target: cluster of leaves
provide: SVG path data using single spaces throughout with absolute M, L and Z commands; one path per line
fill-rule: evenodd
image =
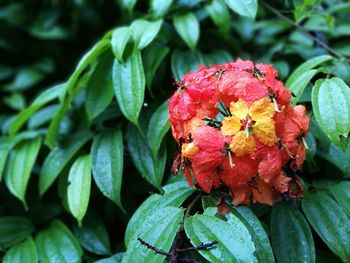
M 0 22 L 4 28 L 0 44 L 1 63 L 0 68 L 1 115 L 0 160 L 0 256 L 4 262 L 77 262 L 85 261 L 114 262 L 163 262 L 166 257 L 142 246 L 137 237 L 160 249 L 169 251 L 178 231 L 184 232 L 182 243 L 187 246 L 219 241 L 214 248 L 190 253 L 189 257 L 201 262 L 304 262 L 350 262 L 350 181 L 350 145 L 347 138 L 350 130 L 350 70 L 349 21 L 350 4 L 340 0 L 298 0 L 279 2 L 248 0 L 159 0 L 141 1 L 131 0 L 103 1 L 93 4 L 83 0 L 76 0 L 70 5 L 56 1 L 9 3 L 0 11 Z M 175 91 L 174 80 L 179 81 L 186 72 L 197 69 L 200 65 L 222 64 L 239 57 L 272 64 L 279 70 L 280 77 L 294 94 L 293 103 L 304 103 L 311 117 L 311 131 L 307 138 L 308 150 L 306 162 L 300 176 L 304 179 L 305 198 L 294 207 L 289 201 L 274 206 L 230 207 L 224 219 L 215 216 L 217 202 L 224 193 L 217 192 L 209 195 L 188 187 L 182 176 L 170 177 L 170 166 L 175 146 L 169 133 L 167 98 Z

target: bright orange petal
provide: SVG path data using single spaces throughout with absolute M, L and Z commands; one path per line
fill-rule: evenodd
M 199 148 L 197 146 L 196 147 L 192 141 L 191 143 L 187 143 L 183 144 L 181 148 L 182 148 L 181 151 L 183 156 L 189 158 L 193 157 L 195 154 L 199 152 Z
M 253 137 L 250 133 L 248 137 L 246 137 L 244 131 L 239 131 L 234 137 L 230 145 L 230 148 L 234 153 L 237 157 L 241 157 L 245 155 L 250 155 L 254 153 L 256 148 L 255 146 L 255 142 L 254 135 Z
M 230 135 L 234 135 L 238 133 L 239 132 L 241 127 L 241 123 L 239 119 L 234 116 L 230 117 L 225 117 L 222 122 L 222 124 L 221 131 L 224 136 Z
M 259 141 L 266 145 L 271 146 L 276 143 L 277 139 L 275 131 L 275 127 L 274 123 L 272 119 L 268 120 L 270 121 L 257 121 L 253 127 L 253 133 Z
M 230 107 L 230 111 L 232 115 L 233 116 L 241 120 L 246 119 L 247 114 L 249 113 L 249 109 L 247 103 L 244 101 L 240 99 L 236 102 L 231 102 Z
M 256 121 L 270 119 L 274 116 L 275 112 L 274 105 L 269 99 L 265 98 L 259 100 L 254 102 L 251 106 L 250 111 L 252 119 Z

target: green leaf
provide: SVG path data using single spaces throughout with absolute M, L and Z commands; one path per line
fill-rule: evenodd
M 184 225 L 185 231 L 193 246 L 197 246 L 203 243 L 205 244 L 216 241 L 219 243 L 212 248 L 207 250 L 199 250 L 199 253 L 210 262 L 258 262 L 254 255 L 255 247 L 248 230 L 240 220 L 232 214 L 229 214 L 229 218 L 226 222 L 218 218 L 214 215 L 208 214 L 198 214 L 187 218 L 186 217 Z M 205 211 L 212 209 L 216 212 L 216 208 L 209 208 Z
M 5 168 L 6 163 L 8 158 L 9 153 L 13 145 L 10 139 L 4 137 L 0 137 L 0 180 L 1 182 L 3 172 Z
M 218 28 L 223 35 L 229 35 L 229 33 L 231 25 L 231 19 L 229 11 L 226 4 L 225 4 L 224 0 L 213 0 L 212 2 L 205 6 L 206 11 L 207 11 L 214 23 Z
M 172 244 L 183 217 L 183 210 L 175 207 L 163 207 L 158 209 L 154 209 L 152 213 L 145 217 L 140 228 L 137 231 L 131 239 L 127 247 L 127 250 L 123 258 L 122 262 L 132 263 L 133 262 L 137 263 L 141 259 L 145 262 L 160 263 L 164 262 L 165 256 L 156 254 L 151 250 L 144 247 L 136 238 L 139 238 L 166 252 L 170 250 Z
M 153 78 L 159 66 L 169 52 L 171 50 L 167 47 L 165 47 L 155 43 L 148 46 L 143 52 L 143 60 L 145 71 L 146 84 L 149 91 L 151 92 L 151 87 Z
M 225 0 L 226 3 L 233 11 L 242 16 L 245 16 L 250 18 L 255 19 L 257 13 L 257 9 L 258 5 L 257 0 Z
M 59 106 L 58 104 L 54 104 L 45 107 L 39 110 L 31 116 L 28 122 L 28 129 L 30 130 L 34 130 L 45 124 L 50 121 L 57 112 L 59 108 Z
M 113 31 L 111 41 L 112 50 L 115 56 L 118 60 L 119 62 L 123 62 L 123 54 L 126 46 L 131 36 L 131 31 L 129 27 L 118 27 Z
M 260 221 L 254 213 L 248 207 L 244 206 L 239 206 L 237 207 L 231 207 L 231 212 L 233 208 L 237 214 L 236 216 L 241 220 L 249 231 L 251 235 L 253 241 L 255 245 L 256 251 L 255 255 L 259 263 L 260 262 L 271 263 L 275 262 L 274 256 L 269 239 Z
M 91 151 L 92 157 L 92 169 L 94 180 L 96 184 L 104 196 L 110 199 L 122 209 L 121 194 L 121 190 L 123 170 L 123 156 L 124 152 L 123 147 L 123 141 L 122 134 L 120 130 L 109 130 L 104 132 L 103 132 L 94 137 Z
M 150 184 L 159 189 L 160 189 L 163 176 L 164 172 L 166 157 L 166 145 L 164 144 L 158 154 L 157 158 L 154 158 L 146 140 L 134 126 L 129 125 L 126 134 L 126 138 L 128 149 L 134 164 L 140 173 L 142 177 L 146 179 Z
M 148 143 L 150 147 L 152 153 L 155 159 L 157 157 L 158 151 L 162 142 L 163 138 L 170 128 L 169 118 L 168 103 L 169 105 L 168 100 L 167 100 L 157 108 L 157 109 L 153 114 L 148 125 L 147 136 Z
M 233 61 L 231 54 L 226 51 L 222 50 L 216 50 L 212 52 L 207 54 L 203 54 L 203 61 L 204 65 L 209 66 L 207 67 L 214 65 L 220 65 L 225 64 L 230 61 Z
M 173 0 L 151 0 L 150 5 L 151 12 L 157 17 L 162 17 L 166 14 L 173 2 Z
M 290 203 L 279 203 L 273 207 L 270 224 L 272 242 L 275 254 L 278 262 L 294 263 L 295 262 L 315 262 L 315 247 L 310 228 L 306 220 L 297 208 L 293 208 Z
M 121 263 L 122 261 L 122 259 L 125 253 L 124 252 L 120 252 L 108 258 L 101 259 L 96 261 L 93 262 L 95 263 Z
M 80 157 L 75 161 L 70 169 L 68 179 L 68 187 L 67 192 L 68 202 L 69 208 L 72 214 L 78 221 L 80 226 L 82 220 L 84 217 L 88 207 L 90 195 L 91 181 L 91 160 L 90 155 L 85 155 Z
M 35 239 L 39 257 L 39 262 L 55 263 L 60 262 L 65 263 L 82 262 L 81 259 L 83 252 L 77 240 L 70 231 L 62 222 L 58 220 L 54 220 L 48 229 L 42 231 L 38 233 Z
M 139 207 L 133 215 L 129 221 L 128 224 L 125 235 L 125 243 L 127 247 L 128 245 L 139 230 L 140 227 L 142 227 L 144 218 L 145 218 L 150 214 L 159 209 L 167 206 L 178 207 L 196 190 L 190 188 L 187 182 L 180 182 L 176 183 L 170 184 L 163 187 L 164 195 L 154 194 L 148 197 Z
M 104 223 L 98 215 L 94 213 L 88 213 L 85 217 L 82 222 L 82 226 L 80 227 L 75 226 L 74 231 L 75 235 L 83 248 L 92 253 L 100 255 L 110 255 L 111 251 L 109 239 L 107 230 Z
M 121 7 L 122 8 L 126 10 L 130 13 L 132 13 L 135 5 L 136 5 L 137 1 L 138 0 L 117 0 L 117 1 Z
M 57 141 L 57 137 L 59 126 L 65 114 L 74 98 L 85 85 L 77 85 L 84 70 L 101 54 L 110 47 L 110 40 L 103 39 L 95 44 L 83 57 L 80 61 L 76 68 L 74 72 L 69 79 L 66 84 L 66 93 L 58 111 L 53 119 L 50 124 L 47 132 L 46 143 L 51 149 L 56 145 Z
M 142 64 L 141 55 L 139 51 L 135 51 L 131 56 L 129 56 L 123 64 L 116 60 L 114 62 L 112 75 L 115 94 L 120 108 L 125 117 L 137 126 L 138 124 L 138 117 L 140 113 L 143 103 L 144 99 L 145 81 L 145 77 L 143 68 Z
M 21 243 L 13 246 L 7 251 L 4 257 L 3 262 L 6 263 L 18 263 L 22 262 L 31 263 L 36 263 L 38 262 L 38 258 L 35 244 L 32 238 L 30 236 L 28 239 Z
M 345 138 L 347 137 L 350 129 L 350 91 L 346 83 L 339 78 L 335 77 L 331 79 L 318 80 L 315 85 L 312 92 L 312 105 L 316 119 L 322 129 L 333 143 L 339 146 L 344 146 Z
M 12 94 L 3 98 L 2 100 L 4 103 L 6 105 L 14 110 L 18 111 L 23 110 L 26 106 L 26 98 L 20 93 L 12 93 Z
M 61 172 L 79 149 L 90 139 L 91 135 L 87 131 L 82 131 L 73 135 L 66 140 L 64 144 L 55 147 L 48 155 L 43 163 L 39 178 L 39 191 L 41 197 L 52 184 Z
M 101 58 L 89 79 L 87 84 L 87 88 L 85 100 L 85 108 L 88 116 L 90 120 L 94 119 L 102 113 L 107 107 L 111 102 L 114 96 L 113 84 L 112 79 L 112 71 L 113 57 L 110 52 L 106 52 Z
M 172 53 L 171 62 L 171 66 L 172 72 L 174 75 L 177 81 L 179 81 L 183 78 L 186 73 L 196 71 L 200 66 L 200 65 L 204 63 L 203 60 L 201 53 L 198 51 L 184 51 L 176 50 Z
M 286 82 L 286 87 L 288 87 L 289 88 L 301 75 L 310 70 L 323 63 L 332 59 L 333 59 L 333 57 L 328 55 L 323 55 L 310 59 L 303 63 L 297 68 L 295 69 Z
M 175 15 L 173 18 L 173 23 L 176 30 L 181 37 L 188 46 L 190 49 L 194 50 L 199 39 L 200 31 L 200 26 L 198 21 L 196 17 L 193 13 L 190 12 L 182 15 Z
M 15 244 L 22 241 L 28 237 L 29 237 L 33 230 L 33 224 L 28 219 L 23 217 L 8 216 L 6 217 L 0 217 L 0 250 L 4 249 L 5 248 L 10 247 Z
M 142 19 L 138 19 L 133 22 L 130 26 L 130 27 L 135 44 L 140 50 L 144 48 L 150 44 L 152 42 L 159 32 L 163 22 L 163 20 L 161 19 L 151 22 Z
M 302 207 L 305 215 L 315 231 L 334 253 L 338 256 L 345 262 L 350 261 L 350 252 L 349 248 L 350 240 L 350 221 L 342 209 L 333 199 L 324 193 L 318 192 L 316 193 L 306 195 L 302 201 Z
M 62 95 L 65 91 L 65 87 L 67 87 L 63 84 L 59 84 L 59 85 L 54 86 L 51 88 L 46 90 L 37 97 L 30 106 L 22 111 L 13 119 L 9 128 L 9 135 L 11 136 L 17 133 L 21 128 L 26 121 L 37 111 L 45 105 L 55 99 Z
M 28 183 L 31 173 L 33 167 L 41 146 L 41 138 L 39 137 L 37 138 L 21 142 L 12 149 L 9 155 L 6 168 L 5 177 L 5 182 L 10 192 L 20 200 L 21 200 L 25 207 L 26 207 L 25 195 Z
M 338 147 L 332 143 L 330 143 L 328 148 L 327 151 L 326 151 L 319 149 L 317 150 L 317 154 L 323 158 L 330 162 L 338 168 L 339 168 L 342 173 L 347 177 L 349 177 L 350 175 L 350 161 L 349 163 L 350 157 L 350 143 L 347 144 L 345 151 Z
M 346 214 L 350 217 L 350 201 L 349 203 L 350 197 L 350 182 L 346 181 L 343 181 L 330 187 L 330 190 L 335 199 L 338 203 L 343 209 Z

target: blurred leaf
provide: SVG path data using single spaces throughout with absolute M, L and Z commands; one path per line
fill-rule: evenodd
M 112 71 L 113 57 L 110 52 L 106 53 L 101 56 L 100 60 L 97 65 L 88 81 L 86 89 L 87 89 L 85 100 L 85 108 L 88 116 L 90 120 L 95 118 L 102 113 L 111 102 L 114 96 L 114 93 L 112 79 Z
M 140 50 L 148 46 L 154 39 L 157 35 L 162 25 L 163 21 L 162 19 L 157 20 L 153 22 L 150 22 L 146 20 L 140 19 L 139 20 L 135 20 L 130 26 L 130 27 L 135 44 Z
M 164 144 L 158 154 L 157 158 L 154 158 L 150 149 L 147 141 L 134 126 L 129 125 L 126 134 L 126 138 L 128 149 L 134 164 L 140 173 L 143 178 L 147 180 L 150 184 L 159 189 L 161 188 L 161 182 L 163 177 L 165 165 L 166 157 L 166 145 Z
M 273 62 L 273 66 L 277 69 L 279 77 L 282 79 L 285 79 L 289 74 L 289 72 L 290 68 L 288 63 L 284 60 L 280 60 Z
M 0 250 L 10 247 L 15 244 L 22 241 L 27 238 L 31 234 L 33 230 L 33 226 L 31 222 L 27 218 L 21 217 L 9 216 L 5 216 L 7 217 L 0 217 Z
M 270 225 L 272 242 L 275 254 L 278 262 L 294 263 L 295 262 L 315 262 L 315 247 L 310 228 L 306 220 L 301 213 L 297 209 L 292 207 L 290 203 L 280 203 L 274 206 L 272 210 Z
M 37 97 L 30 106 L 22 111 L 15 117 L 11 123 L 9 130 L 9 134 L 12 135 L 16 134 L 21 128 L 26 121 L 37 111 L 45 105 L 55 99 L 64 94 L 65 90 L 65 84 L 54 85 L 53 87 L 46 90 Z
M 173 2 L 173 0 L 151 0 L 150 3 L 150 8 L 152 13 L 157 17 L 161 17 L 165 15 L 169 9 Z
M 172 72 L 174 75 L 177 81 L 180 81 L 186 73 L 196 71 L 200 66 L 200 65 L 204 63 L 203 61 L 202 54 L 198 51 L 184 51 L 176 50 L 172 53 L 171 62 L 171 66 Z
M 9 153 L 13 145 L 10 139 L 4 137 L 0 137 L 0 180 L 1 182 L 3 172 L 5 168 L 6 163 L 8 158 Z
M 214 215 L 204 214 L 205 215 L 197 214 L 186 218 L 184 225 L 185 231 L 193 246 L 197 246 L 201 244 L 207 244 L 216 241 L 219 243 L 212 248 L 207 250 L 199 250 L 199 253 L 205 258 L 211 262 L 216 262 L 218 258 L 222 262 L 258 262 L 254 255 L 255 247 L 248 230 L 240 220 L 232 214 L 229 214 L 229 218 L 226 222 L 218 218 Z M 216 208 L 207 208 L 205 211 L 212 209 L 216 212 Z
M 226 4 L 235 12 L 242 16 L 245 16 L 250 18 L 255 19 L 256 14 L 258 5 L 257 0 L 225 0 Z
M 229 11 L 224 1 L 225 0 L 213 0 L 212 2 L 205 6 L 206 10 L 210 16 L 214 23 L 218 28 L 222 34 L 229 34 L 231 23 L 231 19 Z
M 164 262 L 165 256 L 156 254 L 151 250 L 144 247 L 136 238 L 140 238 L 150 244 L 165 251 L 169 251 L 175 237 L 177 231 L 180 226 L 180 222 L 183 217 L 183 210 L 175 207 L 164 207 L 156 209 L 153 208 L 153 212 L 144 218 L 141 226 L 133 236 L 127 246 L 127 250 L 123 258 L 122 262 L 137 262 L 141 259 L 145 262 Z
M 35 69 L 31 68 L 25 68 L 21 69 L 17 72 L 13 82 L 8 85 L 7 84 L 3 90 L 8 91 L 14 92 L 15 91 L 20 91 L 25 90 L 32 87 L 40 82 L 44 77 L 43 73 Z
M 143 103 L 144 99 L 145 81 L 145 77 L 141 57 L 140 51 L 135 51 L 131 56 L 127 58 L 123 65 L 117 60 L 114 61 L 112 76 L 113 76 L 113 82 L 115 94 L 120 108 L 125 117 L 135 125 L 138 126 L 138 119 Z
M 94 180 L 96 184 L 104 196 L 105 196 L 111 200 L 121 208 L 123 209 L 121 198 L 121 190 L 123 170 L 123 156 L 124 152 L 123 147 L 123 140 L 121 131 L 119 130 L 109 130 L 101 133 L 94 137 L 91 151 L 92 157 L 92 169 Z
M 111 257 L 103 259 L 96 261 L 93 262 L 95 263 L 121 263 L 122 261 L 122 259 L 125 253 L 123 252 L 121 252 L 116 254 Z
M 176 183 L 170 184 L 163 187 L 164 195 L 154 194 L 148 197 L 138 208 L 129 221 L 128 224 L 125 235 L 125 243 L 127 247 L 129 244 L 139 231 L 143 224 L 144 218 L 146 218 L 156 210 L 165 207 L 169 206 L 174 207 L 179 207 L 195 190 L 190 188 L 187 182 L 180 182 Z
M 332 78 L 333 79 L 318 80 L 313 88 L 312 95 L 312 105 L 316 119 L 320 126 L 333 143 L 339 146 L 344 146 L 344 138 L 347 138 L 350 128 L 350 92 L 349 88 L 344 81 L 336 77 Z
M 155 112 L 153 114 L 150 120 L 148 125 L 147 136 L 148 143 L 149 145 L 154 158 L 156 158 L 158 153 L 158 151 L 162 142 L 163 138 L 170 128 L 168 107 L 169 103 L 168 100 L 167 100 L 159 106 Z
M 343 181 L 339 183 L 330 187 L 330 190 L 335 199 L 339 204 L 346 214 L 350 217 L 350 201 L 349 203 L 350 197 L 350 190 L 349 192 L 350 186 L 350 182 L 346 181 Z
M 345 262 L 350 261 L 350 252 L 349 248 L 350 240 L 350 220 L 336 202 L 324 193 L 318 192 L 316 193 L 306 195 L 302 201 L 302 208 L 308 220 L 316 232 L 332 251 Z
M 30 118 L 28 122 L 28 129 L 32 130 L 37 128 L 50 121 L 58 110 L 59 106 L 58 104 L 54 104 L 43 108 L 44 109 L 39 110 L 35 113 Z
M 22 142 L 15 146 L 11 151 L 8 158 L 5 175 L 5 182 L 10 192 L 20 200 L 26 208 L 26 203 L 25 196 L 28 183 L 36 159 L 40 149 L 41 143 L 41 138 L 39 137 L 34 139 Z
M 13 246 L 7 251 L 4 257 L 3 262 L 6 263 L 18 263 L 22 262 L 31 263 L 37 263 L 38 261 L 38 257 L 35 244 L 32 238 L 30 236 L 28 239 L 23 242 Z
M 58 220 L 54 220 L 51 224 L 49 228 L 42 231 L 37 234 L 35 240 L 38 252 L 39 258 L 39 262 L 55 263 L 60 262 L 64 263 L 81 262 L 81 257 L 83 252 L 78 242 L 71 232 L 62 222 Z
M 143 55 L 143 62 L 145 71 L 146 83 L 147 87 L 150 92 L 152 92 L 151 89 L 152 81 L 157 70 L 161 63 L 167 55 L 168 54 L 170 49 L 167 47 L 162 46 L 158 44 L 151 44 L 144 50 Z
M 350 155 L 350 143 L 348 143 L 346 148 L 345 151 L 338 147 L 332 143 L 328 145 L 327 151 L 326 151 L 319 149 L 318 148 L 317 154 L 323 158 L 330 162 L 342 171 L 345 176 L 348 177 L 350 176 L 350 161 L 349 163 Z
M 226 51 L 222 50 L 216 50 L 214 51 L 206 54 L 202 54 L 203 60 L 203 64 L 208 67 L 209 67 L 213 65 L 220 65 L 230 62 L 228 61 L 233 61 L 233 56 L 232 58 L 231 54 Z
M 111 251 L 109 239 L 107 230 L 104 223 L 98 215 L 94 213 L 87 213 L 82 222 L 82 227 L 75 226 L 74 231 L 75 235 L 83 248 L 92 253 L 100 255 L 110 255 Z
M 173 18 L 173 23 L 176 30 L 181 37 L 190 49 L 194 50 L 199 39 L 200 31 L 200 26 L 198 21 L 196 17 L 193 13 L 185 13 L 187 14 L 179 15 L 175 15 Z
M 135 5 L 136 5 L 137 1 L 138 0 L 117 0 L 117 1 L 121 7 L 122 8 L 126 10 L 130 13 L 132 13 Z
M 131 29 L 128 27 L 118 27 L 113 31 L 111 41 L 112 50 L 115 56 L 118 60 L 118 61 L 122 63 L 123 61 L 123 54 L 126 46 L 131 36 Z
M 26 104 L 25 98 L 22 94 L 18 93 L 12 93 L 11 95 L 4 97 L 2 101 L 9 107 L 15 110 L 21 110 L 25 108 Z
M 80 225 L 84 217 L 88 207 L 90 197 L 91 179 L 91 160 L 90 155 L 84 155 L 75 160 L 69 171 L 68 182 L 67 197 L 68 195 L 68 204 L 70 211 L 74 217 L 78 220 L 79 225 Z
M 39 178 L 39 191 L 41 197 L 52 184 L 60 173 L 65 167 L 75 154 L 91 137 L 90 132 L 82 131 L 75 134 L 70 137 L 61 145 L 56 146 L 48 155 L 43 163 Z

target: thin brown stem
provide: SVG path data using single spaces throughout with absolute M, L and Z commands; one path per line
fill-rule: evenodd
M 201 196 L 202 195 L 198 194 L 189 205 L 187 208 L 185 215 L 185 218 L 189 216 L 191 211 L 193 207 L 200 198 Z

